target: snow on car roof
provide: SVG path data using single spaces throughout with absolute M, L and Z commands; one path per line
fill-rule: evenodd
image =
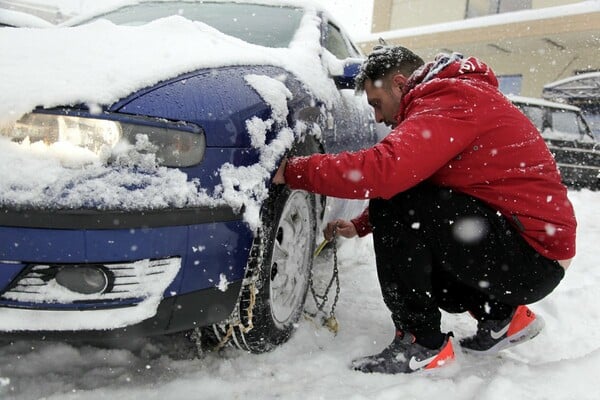
M 580 111 L 580 108 L 578 107 L 562 103 L 554 102 L 538 98 L 527 97 L 514 95 L 506 95 L 511 101 L 528 104 L 546 107 L 557 108 L 574 111 Z
M 591 72 L 578 74 L 570 77 L 552 82 L 544 85 L 544 89 L 548 89 L 557 87 L 563 85 L 567 83 L 581 81 L 593 78 L 600 79 L 600 71 L 595 72 Z
M 557 99 L 561 98 L 566 99 L 589 99 L 593 100 L 599 98 L 600 88 L 600 71 L 592 72 L 577 74 L 573 76 L 545 84 L 543 88 L 543 96 L 548 98 Z

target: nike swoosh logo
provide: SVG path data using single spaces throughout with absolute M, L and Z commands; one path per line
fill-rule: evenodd
M 425 367 L 435 359 L 437 355 L 435 355 L 431 357 L 423 360 L 417 360 L 413 355 L 409 361 L 409 368 L 410 368 L 414 371 Z
M 490 330 L 490 334 L 492 338 L 496 340 L 503 336 L 508 330 L 510 325 L 511 324 L 507 324 L 504 328 L 497 332 L 493 331 L 495 330 Z

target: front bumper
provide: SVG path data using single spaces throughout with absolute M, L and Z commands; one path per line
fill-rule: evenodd
M 18 330 L 0 331 L 0 338 L 4 340 L 59 340 L 88 341 L 150 336 L 183 331 L 198 327 L 208 326 L 226 319 L 232 312 L 237 302 L 242 281 L 238 281 L 230 284 L 230 290 L 223 292 L 216 288 L 210 288 L 178 296 L 169 297 L 162 300 L 158 306 L 154 316 L 132 325 L 118 328 L 97 329 L 51 330 L 46 329 L 22 331 Z M 13 312 L 12 316 L 29 319 L 34 319 L 45 313 L 51 318 L 62 318 L 67 313 L 77 313 L 76 317 L 82 320 L 98 318 L 99 310 L 77 311 L 55 311 L 25 310 L 5 308 L 0 308 L 0 318 L 4 318 L 6 311 Z M 109 317 L 113 311 L 105 310 Z
M 56 212 L 13 210 L 0 210 L 0 336 L 28 333 L 44 337 L 80 334 L 88 338 L 95 332 L 101 336 L 111 335 L 167 333 L 215 323 L 226 319 L 236 306 L 254 234 L 232 209 L 198 208 L 200 209 L 168 210 L 135 213 L 67 210 Z M 54 269 L 82 266 L 99 265 L 115 276 L 114 287 L 104 293 L 84 295 L 64 292 L 64 287 L 58 288 L 51 275 L 38 273 Z

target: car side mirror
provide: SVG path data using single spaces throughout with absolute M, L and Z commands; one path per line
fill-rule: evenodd
M 358 59 L 348 59 L 344 61 L 343 70 L 342 75 L 334 75 L 333 78 L 337 88 L 340 89 L 355 89 L 355 79 L 360 71 L 362 63 L 362 60 Z

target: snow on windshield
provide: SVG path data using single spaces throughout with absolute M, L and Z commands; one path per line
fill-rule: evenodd
M 141 26 L 118 26 L 103 19 L 83 26 L 46 29 L 22 29 L 4 28 L 0 40 L 3 55 L 0 59 L 0 125 L 9 125 L 37 106 L 52 107 L 71 104 L 86 104 L 93 110 L 112 103 L 135 91 L 169 78 L 200 68 L 230 65 L 254 65 L 267 64 L 281 67 L 296 75 L 314 95 L 330 106 L 338 94 L 320 62 L 320 20 L 312 4 L 307 2 L 307 8 L 289 48 L 267 48 L 251 44 L 224 34 L 205 24 L 176 16 L 160 19 Z M 189 182 L 182 171 L 157 166 L 149 161 L 142 170 L 126 168 L 127 161 L 121 166 L 108 166 L 103 160 L 77 150 L 32 143 L 15 144 L 2 137 L 0 141 L 0 205 L 70 208 L 84 207 L 134 209 L 212 205 L 225 203 L 238 207 L 243 203 L 248 211 L 245 216 L 251 226 L 257 226 L 260 203 L 266 195 L 266 180 L 291 140 L 293 132 L 280 132 L 281 140 L 261 153 L 261 162 L 255 168 L 237 169 L 226 166 L 222 169 L 223 187 L 210 199 L 201 188 L 203 182 Z M 287 109 L 285 87 L 271 85 L 282 92 L 265 98 L 277 115 Z M 232 180 L 258 183 L 246 191 L 227 190 Z M 140 157 L 134 148 L 122 156 Z
M 158 19 L 174 15 L 178 15 L 190 20 L 203 22 L 222 32 L 254 44 L 270 47 L 287 47 L 291 41 L 303 14 L 302 9 L 294 7 L 275 7 L 267 5 L 231 2 L 200 2 L 176 1 L 162 2 L 152 1 L 119 8 L 106 13 L 95 15 L 90 19 L 83 18 L 72 20 L 67 24 L 71 26 L 79 25 L 100 19 L 105 19 L 119 25 L 134 26 L 139 26 Z

